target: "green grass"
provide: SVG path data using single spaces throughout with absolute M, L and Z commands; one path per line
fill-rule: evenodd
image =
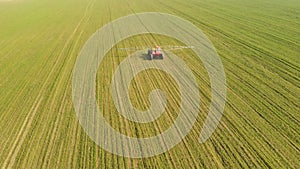
M 300 168 L 299 158 L 300 154 L 300 43 L 300 3 L 296 1 L 277 1 L 215 0 L 211 1 L 203 0 L 159 0 L 155 1 L 91 0 L 86 1 L 80 0 L 52 1 L 22 0 L 0 1 L 0 149 L 0 167 L 5 168 L 207 168 Z M 87 39 L 99 28 L 110 21 L 129 14 L 150 11 L 164 12 L 177 15 L 190 21 L 202 30 L 210 38 L 222 60 L 227 78 L 227 103 L 220 125 L 208 141 L 203 144 L 197 142 L 210 101 L 210 87 L 208 75 L 203 66 L 198 64 L 195 55 L 189 50 L 177 51 L 196 76 L 202 101 L 200 114 L 193 129 L 184 140 L 168 152 L 154 157 L 142 159 L 132 159 L 120 157 L 107 152 L 96 145 L 87 135 L 81 127 L 76 117 L 72 101 L 72 72 L 77 56 Z M 143 137 L 155 135 L 168 128 L 178 113 L 178 97 L 176 85 L 165 73 L 153 70 L 140 73 L 131 84 L 130 97 L 135 106 L 144 110 L 149 104 L 147 97 L 150 89 L 163 88 L 170 97 L 166 113 L 154 123 L 139 124 L 128 121 L 117 113 L 110 94 L 110 80 L 118 65 L 129 54 L 112 49 L 104 59 L 99 69 L 97 77 L 97 95 L 99 107 L 112 126 L 122 133 L 135 137 Z M 118 46 L 142 46 L 156 44 L 180 44 L 173 39 L 156 35 L 143 35 L 123 40 Z

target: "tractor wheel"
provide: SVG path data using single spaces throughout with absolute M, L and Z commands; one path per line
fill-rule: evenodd
M 161 54 L 160 57 L 160 59 L 163 59 L 163 54 Z
M 150 55 L 150 60 L 154 59 L 153 58 L 153 55 L 151 53 Z

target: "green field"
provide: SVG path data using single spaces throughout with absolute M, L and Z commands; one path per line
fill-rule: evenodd
M 157 0 L 153 1 L 141 0 L 66 0 L 62 1 L 52 0 L 0 0 L 0 168 L 276 168 L 300 168 L 300 1 L 258 0 L 249 1 L 243 0 Z M 114 155 L 102 149 L 90 139 L 81 126 L 76 116 L 72 100 L 72 72 L 78 55 L 85 43 L 94 32 L 107 23 L 123 16 L 142 12 L 161 12 L 176 15 L 189 21 L 202 30 L 213 43 L 222 61 L 225 70 L 227 83 L 227 100 L 223 117 L 214 134 L 204 144 L 197 142 L 211 101 L 210 82 L 205 68 L 190 49 L 184 49 L 174 52 L 184 60 L 191 69 L 197 80 L 201 99 L 200 113 L 192 130 L 181 142 L 169 151 L 154 157 L 133 159 Z M 169 100 L 165 113 L 154 123 L 141 124 L 130 121 L 121 116 L 116 110 L 110 91 L 112 76 L 118 66 L 131 52 L 117 50 L 117 47 L 150 46 L 154 44 L 169 45 L 183 45 L 173 38 L 152 34 L 131 37 L 119 43 L 106 55 L 99 68 L 97 76 L 97 89 L 96 94 L 99 108 L 110 125 L 121 133 L 134 137 L 147 137 L 156 135 L 167 129 L 177 116 L 180 102 L 178 88 L 174 80 L 166 73 L 156 70 L 148 70 L 141 73 L 131 82 L 130 97 L 133 105 L 142 111 L 149 107 L 148 95 L 153 90 L 158 88 L 164 90 Z

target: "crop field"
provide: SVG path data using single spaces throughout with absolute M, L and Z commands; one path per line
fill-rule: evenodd
M 300 1 L 294 0 L 281 1 L 277 0 L 210 0 L 60 0 L 0 0 L 0 168 L 212 168 L 300 168 Z M 156 156 L 144 158 L 133 158 L 118 156 L 103 149 L 92 140 L 80 124 L 75 112 L 72 96 L 72 76 L 77 57 L 87 40 L 101 27 L 114 20 L 127 15 L 142 12 L 160 12 L 175 15 L 187 20 L 203 31 L 212 42 L 223 64 L 226 77 L 226 103 L 222 118 L 216 130 L 206 142 L 200 144 L 198 139 L 209 110 L 212 95 L 209 75 L 205 67 L 192 49 L 182 49 L 171 51 L 185 62 L 195 77 L 199 89 L 200 101 L 199 114 L 193 127 L 184 139 L 170 150 Z M 179 88 L 176 80 L 166 72 L 156 69 L 149 69 L 141 72 L 130 82 L 129 97 L 132 104 L 136 109 L 145 111 L 152 106 L 148 96 L 155 88 L 164 91 L 167 100 L 165 112 L 155 121 L 147 123 L 138 123 L 127 119 L 118 112 L 111 93 L 112 79 L 119 65 L 128 58 L 143 63 L 155 63 L 167 67 L 170 63 L 172 70 L 179 72 L 183 69 L 172 60 L 171 54 L 166 53 L 166 59 L 149 61 L 142 55 L 135 55 L 134 51 L 118 50 L 122 48 L 148 46 L 155 47 L 156 43 L 162 46 L 181 46 L 185 44 L 171 37 L 155 34 L 143 34 L 130 37 L 117 43 L 104 57 L 97 72 L 95 93 L 98 105 L 105 119 L 115 130 L 130 137 L 143 138 L 155 136 L 167 130 L 178 116 L 181 102 Z M 134 62 L 130 62 L 132 70 L 139 68 Z M 115 145 L 114 141 L 106 144 Z M 115 87 L 122 84 L 116 82 Z

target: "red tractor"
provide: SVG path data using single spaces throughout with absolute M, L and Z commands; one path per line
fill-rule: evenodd
M 160 46 L 156 46 L 156 48 L 150 49 L 148 49 L 148 56 L 150 60 L 155 59 L 163 59 L 163 54 L 161 49 Z

